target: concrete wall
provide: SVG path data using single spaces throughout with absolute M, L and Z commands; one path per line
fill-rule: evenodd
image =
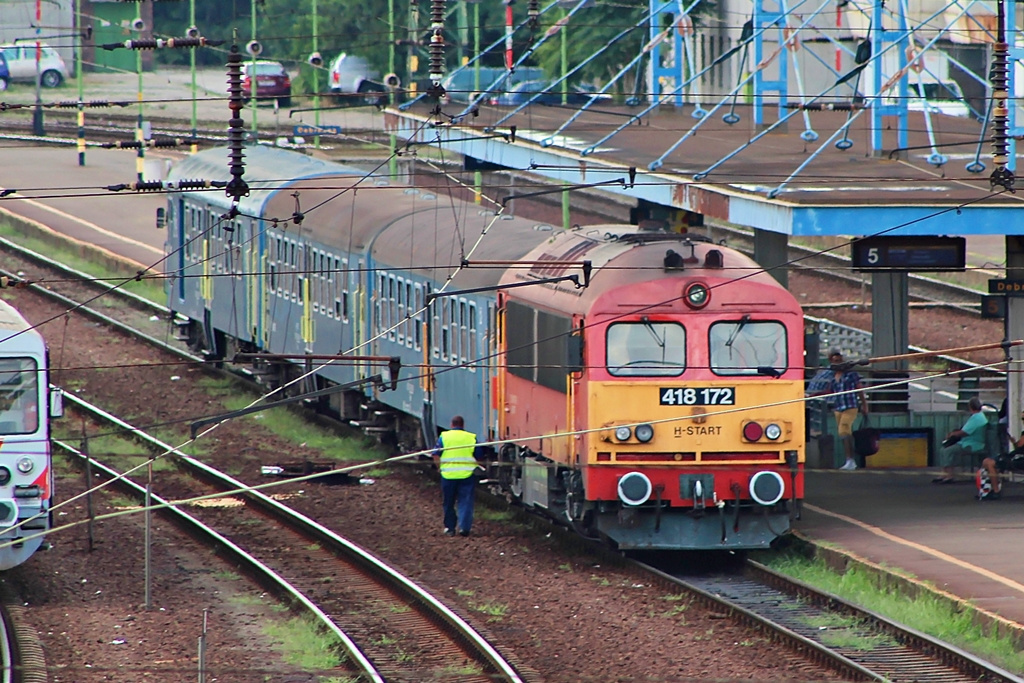
M 36 22 L 36 0 L 8 0 L 0 5 L 0 42 L 7 44 L 13 43 L 16 39 L 28 39 L 33 40 L 38 36 L 40 41 L 49 44 L 59 51 L 70 70 L 74 63 L 75 38 L 69 34 L 73 33 L 74 19 L 74 0 L 41 0 L 39 7 L 42 21 Z M 36 30 L 37 24 L 41 30 Z

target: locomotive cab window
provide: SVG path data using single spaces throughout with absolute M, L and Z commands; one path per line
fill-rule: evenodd
M 747 315 L 739 320 L 713 323 L 709 331 L 710 363 L 712 372 L 718 375 L 759 375 L 759 368 L 770 368 L 780 372 L 788 368 L 788 351 L 786 329 L 782 323 L 775 321 L 751 321 Z
M 5 358 L 0 361 L 0 435 L 27 434 L 36 432 L 39 427 L 39 417 L 37 371 L 36 362 L 30 358 Z
M 606 337 L 606 366 L 610 375 L 622 377 L 647 377 L 678 376 L 684 371 L 686 364 L 685 331 L 681 324 L 670 322 L 644 321 L 615 323 L 609 326 Z

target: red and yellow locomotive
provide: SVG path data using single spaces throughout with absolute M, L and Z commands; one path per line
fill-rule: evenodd
M 571 263 L 589 259 L 594 272 L 586 289 L 565 282 L 507 289 L 499 294 L 501 364 L 496 390 L 499 438 L 508 440 L 499 452 L 498 480 L 517 499 L 572 524 L 581 533 L 606 539 L 622 549 L 744 549 L 765 547 L 787 530 L 804 491 L 803 314 L 794 297 L 747 256 L 728 248 L 670 233 L 650 233 L 626 226 L 594 226 L 559 234 L 524 258 L 530 269 L 509 269 L 503 285 L 564 276 Z

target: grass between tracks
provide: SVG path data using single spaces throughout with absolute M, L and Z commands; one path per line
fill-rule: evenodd
M 774 570 L 834 594 L 848 601 L 951 644 L 1017 674 L 1024 673 L 1024 653 L 1020 652 L 1011 638 L 994 633 L 975 622 L 970 610 L 958 610 L 952 603 L 923 591 L 916 597 L 893 593 L 880 588 L 876 579 L 867 572 L 853 566 L 841 575 L 820 559 L 810 559 L 793 551 L 779 554 L 758 553 L 755 558 Z

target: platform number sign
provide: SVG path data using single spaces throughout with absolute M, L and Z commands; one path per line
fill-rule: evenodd
M 981 317 L 993 319 L 1005 319 L 1006 315 L 1006 297 L 997 295 L 982 295 L 981 300 Z
M 885 270 L 909 272 L 964 271 L 966 264 L 966 239 L 962 237 L 870 237 L 856 240 L 851 244 L 851 260 L 854 268 L 860 270 Z

